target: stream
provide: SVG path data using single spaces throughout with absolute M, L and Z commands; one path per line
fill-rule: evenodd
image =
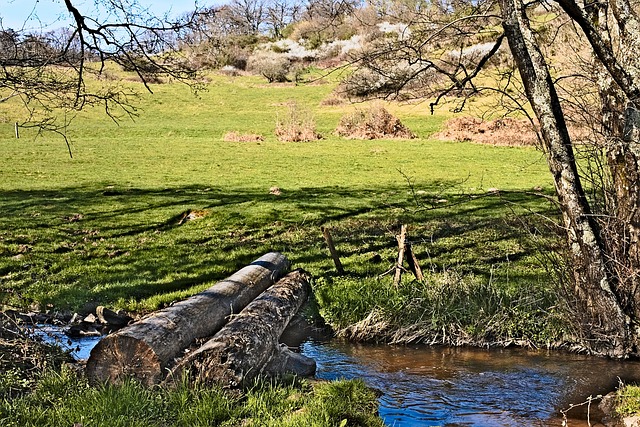
M 381 393 L 379 414 L 388 426 L 403 427 L 423 426 L 474 427 L 562 426 L 561 409 L 584 402 L 590 396 L 603 395 L 615 389 L 620 381 L 640 381 L 640 361 L 616 361 L 586 356 L 547 351 L 529 351 L 521 349 L 482 349 L 414 346 L 360 345 L 335 341 L 307 340 L 299 346 L 302 353 L 315 359 L 318 367 L 316 378 L 329 380 L 362 378 L 368 385 Z M 71 351 L 76 359 L 86 359 L 99 338 L 69 339 L 55 326 L 38 329 L 38 335 Z M 587 427 L 587 415 L 595 427 L 601 416 L 595 401 L 588 412 L 585 404 L 568 412 L 568 427 Z
M 561 410 L 583 402 L 590 396 L 603 395 L 615 389 L 620 379 L 627 381 L 640 380 L 640 363 L 627 361 L 623 362 L 557 352 L 531 351 L 520 349 L 483 349 L 435 347 L 398 347 L 379 345 L 358 345 L 336 342 L 320 343 L 309 341 L 302 345 L 302 353 L 317 360 L 318 366 L 317 377 L 329 380 L 341 378 L 363 378 L 368 385 L 382 392 L 380 399 L 380 414 L 386 425 L 399 427 L 420 426 L 462 426 L 477 427 L 508 426 L 562 426 Z M 569 427 L 587 426 L 587 405 L 572 409 L 567 415 Z M 598 410 L 596 400 L 589 411 L 591 423 L 595 425 L 602 415 Z

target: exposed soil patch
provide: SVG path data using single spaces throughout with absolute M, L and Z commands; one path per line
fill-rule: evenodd
M 445 124 L 445 129 L 433 135 L 440 140 L 469 141 L 477 143 L 504 146 L 535 146 L 538 141 L 534 130 L 530 122 L 524 119 L 506 118 L 485 121 L 479 118 L 469 117 L 459 117 L 448 120 Z
M 182 225 L 187 222 L 195 220 L 200 219 L 208 215 L 209 212 L 206 210 L 193 210 L 189 209 L 175 217 L 175 225 Z

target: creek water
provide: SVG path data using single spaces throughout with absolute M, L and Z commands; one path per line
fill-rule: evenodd
M 335 342 L 321 343 L 310 341 L 302 344 L 302 352 L 318 362 L 318 378 L 331 380 L 341 378 L 363 378 L 368 385 L 380 391 L 380 414 L 386 425 L 399 427 L 426 426 L 467 426 L 471 427 L 516 426 L 562 426 L 561 410 L 586 401 L 588 397 L 607 393 L 615 389 L 619 381 L 636 381 L 640 379 L 640 363 L 628 361 L 622 362 L 565 353 L 516 349 L 487 350 L 463 348 L 429 347 L 404 347 L 357 345 Z M 568 427 L 588 426 L 587 417 L 596 426 L 602 415 L 594 402 L 590 408 L 586 405 L 573 408 L 567 415 Z
M 327 380 L 361 378 L 371 387 L 380 392 L 380 415 L 387 426 L 402 427 L 427 426 L 472 427 L 562 426 L 561 409 L 584 402 L 590 396 L 603 395 L 615 389 L 620 381 L 640 381 L 640 363 L 633 361 L 617 361 L 565 353 L 516 349 L 480 349 L 416 346 L 358 345 L 336 341 L 307 340 L 300 344 L 300 352 L 316 360 L 318 368 L 316 377 Z M 65 336 L 60 328 L 45 327 L 37 330 L 40 336 L 71 351 L 76 359 L 86 359 L 99 337 L 72 339 Z M 587 404 L 568 411 L 568 427 L 586 427 L 588 415 L 592 426 L 597 426 L 601 415 L 595 401 L 588 410 Z

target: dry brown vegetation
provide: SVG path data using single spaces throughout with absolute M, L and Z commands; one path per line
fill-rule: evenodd
M 288 104 L 288 110 L 284 117 L 278 119 L 276 124 L 275 133 L 279 141 L 286 142 L 307 142 L 322 139 L 322 135 L 317 132 L 316 127 L 316 123 L 310 112 L 306 110 L 296 102 L 292 102 Z
M 505 146 L 535 146 L 538 141 L 534 130 L 530 122 L 524 119 L 504 118 L 493 120 L 484 120 L 479 118 L 469 117 L 460 117 L 448 120 L 445 124 L 443 131 L 434 134 L 434 137 L 442 140 L 467 141 L 478 143 Z
M 382 105 L 373 105 L 367 110 L 357 110 L 342 117 L 336 131 L 336 135 L 352 139 L 365 139 L 369 140 L 376 139 L 411 139 L 416 137 L 401 121 L 390 113 Z
M 223 137 L 223 141 L 228 142 L 259 142 L 264 141 L 264 137 L 260 134 L 246 133 L 242 133 L 234 131 L 226 133 Z
M 349 102 L 346 99 L 332 94 L 326 98 L 321 101 L 320 105 L 323 106 L 338 106 L 347 104 Z
M 32 388 L 37 378 L 45 369 L 55 368 L 66 362 L 71 361 L 70 357 L 58 347 L 45 344 L 30 333 L 30 328 L 19 319 L 8 314 L 10 312 L 0 312 L 0 373 L 0 398 L 5 397 L 11 398 L 26 392 Z

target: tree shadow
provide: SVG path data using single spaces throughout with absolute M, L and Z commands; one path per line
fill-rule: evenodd
M 10 302 L 26 304 L 35 301 L 61 308 L 76 309 L 89 301 L 107 304 L 132 300 L 137 301 L 168 294 L 159 304 L 167 303 L 172 296 L 179 298 L 225 277 L 269 251 L 279 251 L 287 255 L 295 267 L 303 267 L 318 275 L 335 275 L 320 232 L 321 225 L 330 225 L 346 268 L 353 277 L 371 277 L 376 268 L 384 269 L 387 265 L 371 266 L 365 257 L 378 251 L 391 260 L 396 247 L 394 232 L 401 223 L 409 224 L 418 259 L 436 268 L 447 268 L 447 253 L 474 253 L 462 268 L 483 271 L 478 265 L 496 263 L 502 256 L 477 255 L 477 249 L 524 237 L 516 226 L 505 226 L 505 215 L 511 214 L 510 206 L 518 206 L 553 216 L 552 209 L 537 196 L 523 192 L 502 193 L 491 197 L 470 197 L 466 195 L 450 195 L 447 202 L 436 208 L 425 208 L 406 187 L 351 188 L 347 187 L 319 187 L 282 190 L 279 196 L 254 187 L 231 192 L 223 188 L 199 186 L 152 189 L 118 189 L 103 184 L 46 190 L 0 191 L 0 288 Z M 425 188 L 424 201 L 433 200 L 447 182 L 436 182 Z M 514 258 L 528 256 L 536 248 L 524 246 L 511 254 Z M 186 212 L 198 213 L 188 220 Z

